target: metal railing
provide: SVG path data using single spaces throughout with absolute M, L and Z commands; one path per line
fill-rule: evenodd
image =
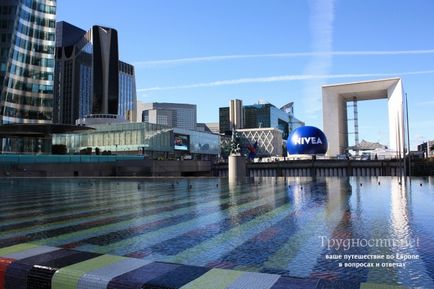
M 52 163 L 96 163 L 111 162 L 127 160 L 142 160 L 145 158 L 140 155 L 41 155 L 30 155 L 8 154 L 2 154 L 0 157 L 0 164 L 29 164 Z

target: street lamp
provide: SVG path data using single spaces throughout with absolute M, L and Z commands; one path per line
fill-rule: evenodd
M 408 151 L 408 176 L 411 177 L 411 155 L 410 136 L 409 121 L 408 104 L 407 93 L 405 93 L 405 102 L 406 108 L 405 106 L 406 118 L 407 128 L 406 133 L 407 133 Z

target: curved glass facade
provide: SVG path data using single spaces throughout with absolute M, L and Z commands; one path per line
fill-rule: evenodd
M 120 154 L 143 154 L 153 158 L 174 159 L 182 155 L 191 155 L 195 159 L 209 159 L 217 156 L 220 151 L 220 136 L 203 132 L 176 128 L 172 128 L 162 125 L 142 122 L 144 123 L 116 123 L 101 125 L 92 125 L 96 130 L 87 131 L 77 134 L 59 134 L 53 135 L 53 144 L 63 144 L 67 146 L 69 153 L 77 153 L 86 148 L 90 147 L 93 149 L 98 148 L 102 151 L 111 151 Z M 185 150 L 177 150 L 175 143 L 175 136 L 179 135 L 185 136 L 188 141 Z
M 1 13 L 5 12 L 5 29 L 1 30 L 2 37 L 9 41 L 3 41 L 1 64 L 2 72 L 0 80 L 2 85 L 1 89 L 0 106 L 1 123 L 51 123 L 53 118 L 53 92 L 55 37 L 56 33 L 55 26 L 56 0 L 10 0 L 0 2 Z

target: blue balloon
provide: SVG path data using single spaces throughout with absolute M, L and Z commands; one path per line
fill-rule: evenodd
M 296 129 L 290 134 L 287 140 L 287 150 L 289 154 L 326 154 L 328 147 L 327 139 L 324 133 L 319 129 L 315 127 L 311 126 L 304 126 Z

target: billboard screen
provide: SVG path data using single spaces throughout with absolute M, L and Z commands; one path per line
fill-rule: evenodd
M 176 150 L 189 151 L 190 144 L 189 141 L 189 136 L 187 135 L 178 134 L 174 134 L 174 149 Z

